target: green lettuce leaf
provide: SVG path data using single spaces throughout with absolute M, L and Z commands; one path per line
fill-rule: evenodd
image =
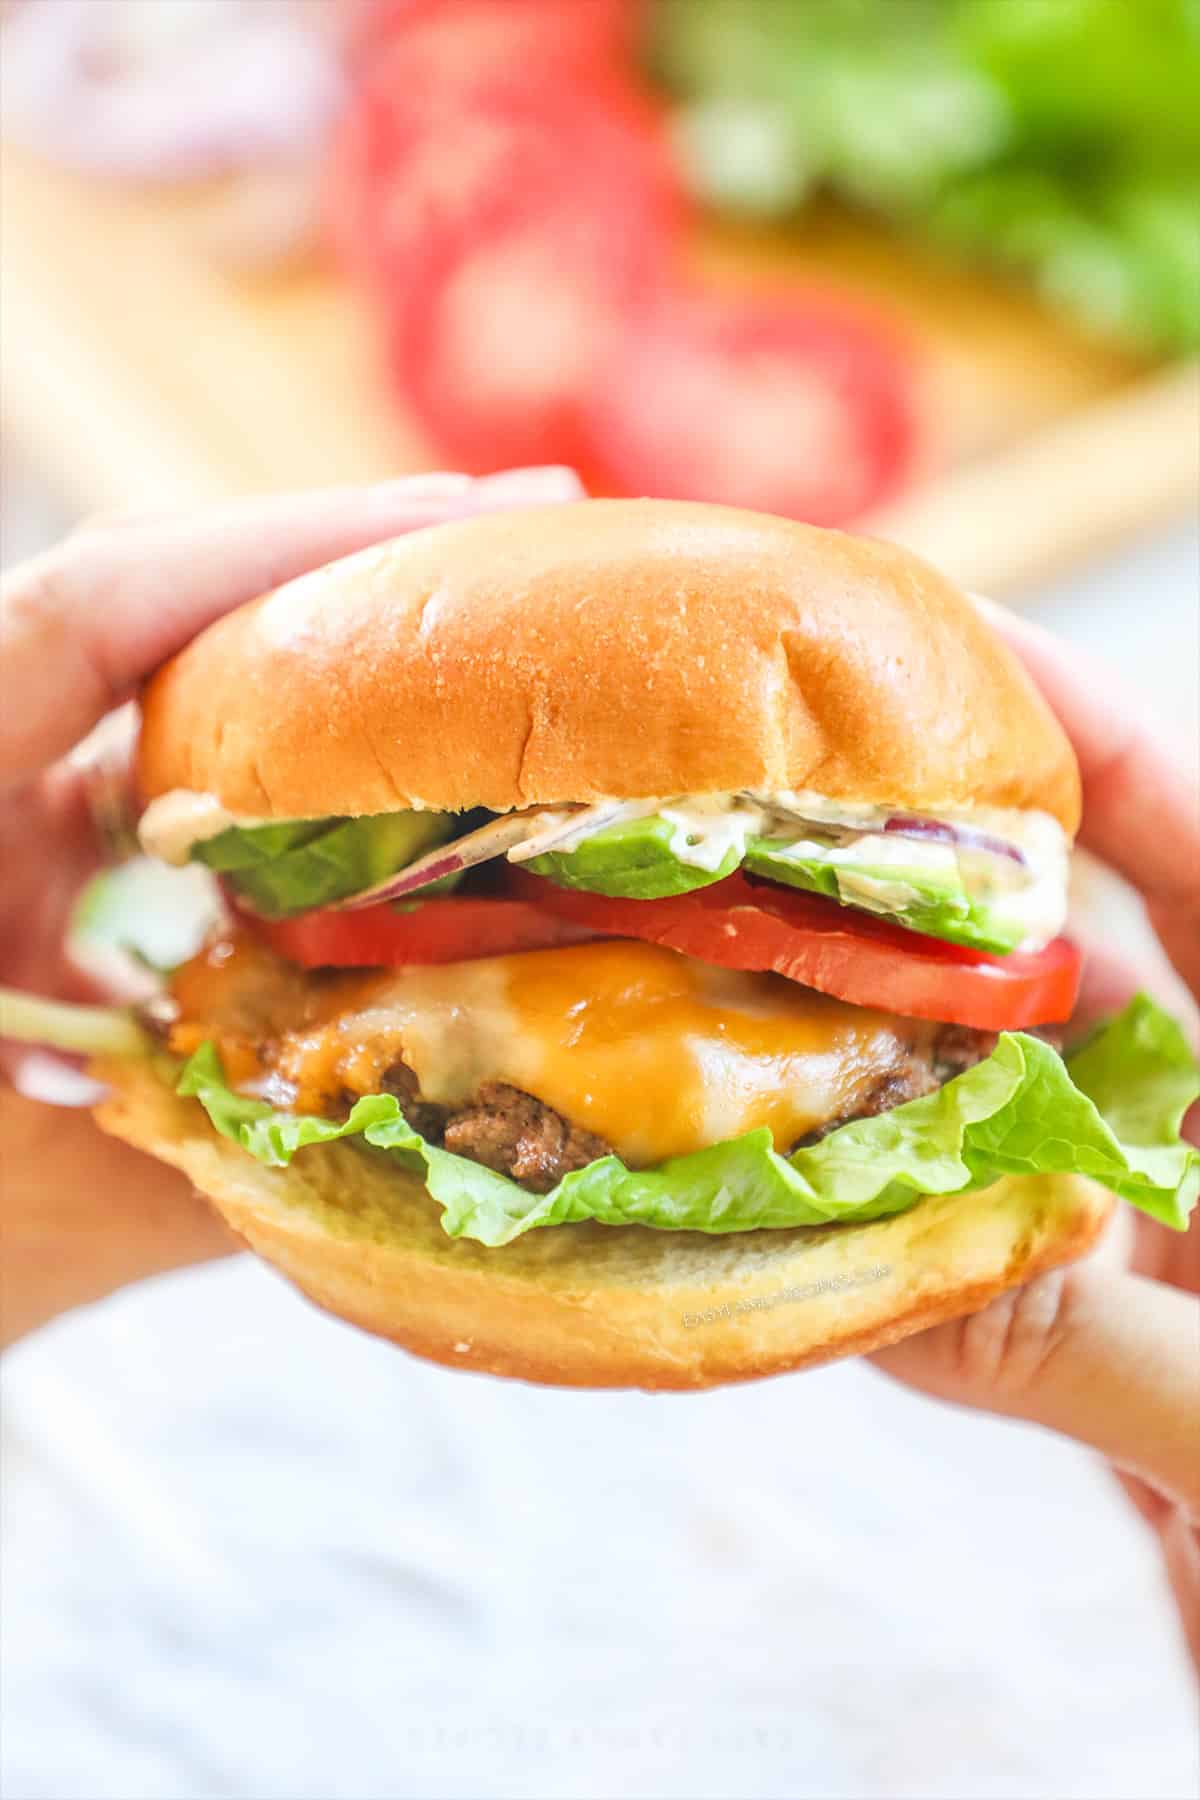
M 374 1095 L 360 1099 L 344 1122 L 284 1113 L 227 1088 L 215 1046 L 205 1044 L 186 1064 L 177 1091 L 198 1098 L 216 1129 L 265 1163 L 282 1167 L 303 1147 L 350 1137 L 395 1156 L 401 1166 L 421 1177 L 442 1209 L 445 1232 L 496 1248 L 537 1227 L 584 1220 L 713 1233 L 872 1219 L 907 1209 L 922 1196 L 982 1189 L 1002 1176 L 1066 1171 L 1090 1176 L 1164 1224 L 1183 1230 L 1200 1185 L 1200 1156 L 1178 1138 L 1182 1115 L 1200 1088 L 1200 1075 L 1177 1023 L 1141 995 L 1067 1063 L 1043 1041 L 1026 1034 L 1002 1034 L 992 1055 L 938 1091 L 872 1118 L 855 1121 L 785 1158 L 776 1152 L 765 1128 L 646 1170 L 632 1170 L 610 1155 L 568 1175 L 548 1195 L 531 1195 L 507 1178 L 425 1141 L 408 1125 L 394 1096 Z
M 970 262 L 1000 265 L 1026 277 L 1051 303 L 1137 346 L 1178 353 L 1200 345 L 1200 233 L 1200 7 L 1195 0 L 723 0 L 659 0 L 649 11 L 648 50 L 654 70 L 682 103 L 682 127 L 673 134 L 689 185 L 711 203 L 769 218 L 792 217 L 810 195 L 825 188 Z
M 370 889 L 455 833 L 459 823 L 456 815 L 400 812 L 349 819 L 338 818 L 290 822 L 250 828 L 233 827 L 193 846 L 192 857 L 219 872 L 264 916 L 279 917 L 310 910 Z

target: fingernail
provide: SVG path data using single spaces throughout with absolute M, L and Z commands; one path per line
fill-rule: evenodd
M 575 472 L 564 466 L 551 465 L 504 471 L 481 479 L 474 484 L 470 498 L 472 507 L 481 510 L 542 503 L 548 504 L 585 498 L 585 492 Z
M 473 485 L 472 478 L 463 473 L 444 471 L 430 471 L 396 478 L 373 484 L 370 490 L 372 497 L 383 504 L 414 502 L 435 502 L 455 500 L 470 491 Z
M 93 1106 L 105 1097 L 108 1088 L 60 1057 L 43 1051 L 30 1051 L 23 1054 L 11 1067 L 10 1077 L 13 1087 L 26 1098 L 48 1105 L 69 1108 Z
M 1010 617 L 1009 611 L 994 601 L 984 596 L 971 592 L 966 595 L 971 603 L 982 616 L 992 622 Z

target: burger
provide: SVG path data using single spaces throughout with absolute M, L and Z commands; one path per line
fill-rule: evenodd
M 1182 1228 L 1200 1175 L 1177 1130 L 1197 1078 L 1179 1028 L 1143 996 L 1080 1044 L 1071 1039 L 1081 954 L 1064 935 L 1069 847 L 1081 812 L 1079 772 L 1067 738 L 1020 666 L 968 601 L 922 561 L 886 544 L 725 508 L 665 502 L 589 501 L 452 523 L 373 548 L 300 579 L 217 621 L 155 675 L 143 697 L 140 841 L 150 857 L 207 865 L 225 896 L 221 928 L 141 1015 L 135 1053 L 101 1058 L 103 1127 L 184 1171 L 246 1242 L 328 1310 L 443 1364 L 555 1384 L 687 1389 L 767 1375 L 875 1347 L 981 1306 L 998 1293 L 1088 1249 L 1118 1197 Z

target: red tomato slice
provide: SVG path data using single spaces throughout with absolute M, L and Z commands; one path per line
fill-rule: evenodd
M 597 933 L 520 899 L 466 898 L 446 897 L 415 903 L 406 912 L 384 905 L 355 912 L 324 909 L 281 921 L 269 921 L 238 908 L 244 924 L 276 953 L 304 967 L 388 967 L 461 961 L 586 941 Z
M 487 219 L 541 151 L 545 130 L 536 112 L 457 86 L 414 87 L 404 77 L 402 56 L 393 48 L 358 89 L 346 111 L 332 151 L 327 186 L 327 214 L 335 248 L 350 271 L 374 281 L 392 307 L 421 300 L 428 288 L 427 267 L 436 263 L 451 243 L 461 249 L 470 243 L 481 219 Z
M 653 942 L 702 960 L 742 970 L 771 971 L 854 1004 L 988 1030 L 1016 1029 L 1068 1019 L 1078 990 L 1081 962 L 1078 950 L 1062 937 L 1038 953 L 993 956 L 911 932 L 817 896 L 751 882 L 739 874 L 683 896 L 646 901 L 617 899 L 564 889 L 533 875 L 516 873 L 513 890 L 563 920 L 602 935 L 627 936 Z
M 680 293 L 630 322 L 594 394 L 590 420 L 594 453 L 621 488 L 637 494 L 723 502 L 767 510 L 830 527 L 853 520 L 893 494 L 909 476 L 917 436 L 912 358 L 892 328 L 851 303 L 801 289 L 744 296 Z
M 377 229 L 378 197 L 390 156 L 389 110 L 384 98 L 371 88 L 362 88 L 346 108 L 332 137 L 320 185 L 321 211 L 332 250 L 339 263 L 359 280 L 377 277 L 381 263 L 381 246 Z
M 405 399 L 449 459 L 475 472 L 542 460 L 579 461 L 586 451 L 580 417 L 624 316 L 661 283 L 686 207 L 655 110 L 624 83 L 598 79 L 568 95 L 522 82 L 420 88 L 399 82 L 400 51 L 393 49 L 350 107 L 334 151 L 326 203 L 335 247 L 346 266 L 373 286 L 384 310 L 391 368 Z
M 408 64 L 410 80 L 472 79 L 489 73 L 532 70 L 543 78 L 592 72 L 601 58 L 615 62 L 632 59 L 636 45 L 641 0 L 355 0 L 346 8 L 344 31 L 350 61 L 366 67 L 392 44 L 399 43 Z
M 381 227 L 393 276 L 389 285 L 391 366 L 404 397 L 449 459 L 473 472 L 549 460 L 579 462 L 588 458 L 584 412 L 626 314 L 641 307 L 662 283 L 686 208 L 655 110 L 615 80 L 558 96 L 524 90 L 475 96 L 469 115 L 433 132 L 395 165 L 393 195 Z M 444 196 L 447 165 L 461 168 L 468 154 L 473 191 L 465 206 L 426 208 L 419 232 L 408 230 L 417 194 L 436 186 Z M 492 154 L 479 155 L 478 140 L 487 132 Z

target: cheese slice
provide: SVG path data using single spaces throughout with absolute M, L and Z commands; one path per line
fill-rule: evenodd
M 500 1080 L 524 1090 L 607 1142 L 632 1166 L 652 1164 L 766 1125 L 781 1150 L 828 1121 L 856 1112 L 932 1028 L 827 998 L 781 977 L 721 970 L 647 943 L 609 941 L 457 964 L 309 978 L 244 944 L 177 977 L 175 990 L 186 1024 L 176 1028 L 176 1048 L 190 1049 L 207 1034 L 216 1036 L 233 1079 L 256 1076 L 263 1091 L 288 1098 L 301 1111 L 326 1111 L 346 1094 L 376 1091 L 399 1060 L 415 1073 L 422 1098 L 453 1108 L 464 1106 L 484 1081 Z
M 506 993 L 516 1028 L 508 1047 L 509 1079 L 608 1142 L 631 1164 L 657 1162 L 766 1125 L 781 1148 L 834 1117 L 853 1110 L 905 1055 L 904 1027 L 887 1016 L 836 1002 L 780 977 L 723 970 L 648 944 L 623 942 L 581 946 L 509 959 Z

